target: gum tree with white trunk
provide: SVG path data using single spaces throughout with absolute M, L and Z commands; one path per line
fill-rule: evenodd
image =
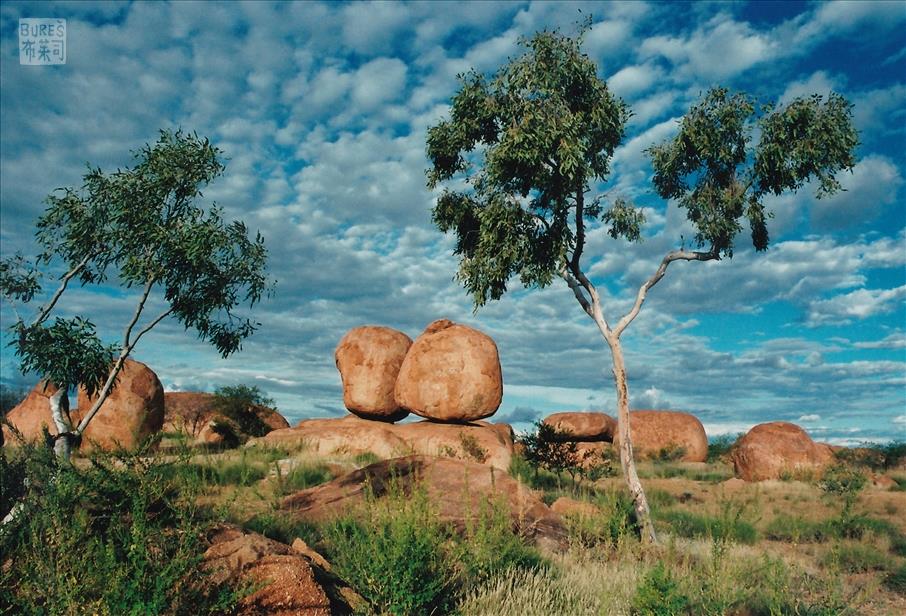
M 39 293 L 42 270 L 61 271 L 55 290 L 29 321 L 23 319 L 17 307 L 11 342 L 23 373 L 34 372 L 58 389 L 50 396 L 50 411 L 56 430 L 54 448 L 59 458 L 67 461 L 85 430 L 115 386 L 118 374 L 140 340 L 164 319 L 173 318 L 211 344 L 225 357 L 240 349 L 242 341 L 260 325 L 235 312 L 243 302 L 253 307 L 272 286 L 266 275 L 267 252 L 260 234 L 251 239 L 243 222 L 224 222 L 221 209 L 199 207 L 195 201 L 203 196 L 200 190 L 225 171 L 220 150 L 196 135 L 162 130 L 158 141 L 135 152 L 135 166 L 109 173 L 89 167 L 80 189 L 64 188 L 47 197 L 47 209 L 37 222 L 36 238 L 43 251 L 32 265 L 19 255 L 0 261 L 0 291 L 7 302 L 29 304 Z M 134 309 L 117 344 L 104 345 L 92 322 L 82 316 L 49 318 L 64 305 L 61 300 L 73 281 L 84 285 L 111 284 L 134 296 Z M 74 424 L 68 408 L 68 392 L 80 385 L 97 398 L 89 409 L 82 409 L 80 422 Z M 157 306 L 157 313 L 146 315 L 149 306 Z
M 562 278 L 610 348 L 618 411 L 621 465 L 645 542 L 657 541 L 647 501 L 635 467 L 629 421 L 629 388 L 620 337 L 640 312 L 647 295 L 675 261 L 708 261 L 732 257 L 734 244 L 746 219 L 756 251 L 769 247 L 764 196 L 797 190 L 813 178 L 819 182 L 819 197 L 841 188 L 834 175 L 853 168 L 857 136 L 852 124 L 850 104 L 837 95 L 798 99 L 780 108 L 757 106 L 749 97 L 717 88 L 710 91 L 681 120 L 677 137 L 649 150 L 655 172 L 654 184 L 659 196 L 676 201 L 696 230 L 696 251 L 681 247 L 666 254 L 653 274 L 638 288 L 630 311 L 616 318 L 609 317 L 582 261 L 588 228 L 604 228 L 611 237 L 640 242 L 644 213 L 621 197 L 607 204 L 602 196 L 590 198 L 589 189 L 607 180 L 610 158 L 623 139 L 630 110 L 597 75 L 597 65 L 580 51 L 584 30 L 575 38 L 544 30 L 521 42 L 527 51 L 487 77 L 473 71 L 460 77 L 462 86 L 452 99 L 450 117 L 427 130 L 428 188 L 448 184 L 433 206 L 433 221 L 441 231 L 454 234 L 460 263 L 457 277 L 473 297 L 475 309 L 501 297 L 514 276 L 526 287 L 545 287 Z M 761 134 L 757 144 L 752 144 L 753 127 Z

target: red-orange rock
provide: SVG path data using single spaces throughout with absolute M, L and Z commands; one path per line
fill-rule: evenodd
M 412 343 L 411 339 L 403 333 L 388 327 L 374 326 L 362 326 L 350 330 L 341 340 L 335 351 L 336 365 L 342 379 L 344 404 L 349 411 L 363 418 L 394 422 L 408 415 L 408 411 L 402 410 L 394 397 L 394 389 L 401 366 Z
M 439 421 L 461 422 L 486 418 L 496 412 L 502 400 L 502 374 L 496 345 L 490 337 L 472 328 L 443 319 L 431 323 L 410 348 L 400 369 L 395 388 L 395 399 L 399 406 L 423 417 Z
M 119 446 L 129 449 L 134 447 L 144 439 L 162 428 L 164 420 L 164 395 L 163 388 L 156 374 L 144 364 L 127 358 L 118 376 L 116 386 L 89 423 L 83 435 L 82 450 L 96 448 L 111 450 Z M 80 413 L 86 413 L 97 399 L 97 394 L 89 399 L 85 390 L 80 387 L 78 394 L 78 405 Z
M 682 455 L 677 459 L 689 462 L 704 462 L 707 458 L 708 441 L 705 431 L 700 421 L 694 416 L 688 413 L 671 411 L 647 410 L 630 411 L 630 423 L 633 451 L 637 459 L 657 455 L 663 450 L 682 449 Z M 619 446 L 619 431 L 615 430 L 614 445 Z
M 43 437 L 43 427 L 46 427 L 51 435 L 57 434 L 56 426 L 52 419 L 50 408 L 49 399 L 58 389 L 54 384 L 45 385 L 45 381 L 41 381 L 33 388 L 23 400 L 6 415 L 7 421 L 19 431 L 25 442 L 32 443 L 39 442 Z M 2 442 L 11 446 L 17 446 L 21 443 L 7 426 L 2 425 Z M 74 411 L 70 416 L 73 422 L 77 422 L 77 415 Z
M 820 474 L 823 469 L 834 462 L 835 456 L 830 446 L 814 442 L 802 428 L 791 423 L 783 422 L 771 422 L 755 426 L 737 442 L 731 456 L 737 476 L 747 481 L 758 481 L 770 479 L 777 479 L 787 476 L 794 478 Z
M 512 428 L 506 424 L 493 424 L 482 421 L 459 424 L 445 424 L 429 421 L 398 424 L 371 421 L 350 415 L 342 418 L 305 420 L 292 428 L 274 431 L 258 439 L 250 440 L 249 445 L 285 445 L 294 446 L 304 444 L 313 452 L 326 455 L 335 453 L 353 455 L 371 452 L 381 458 L 393 458 L 415 453 L 479 461 L 506 471 L 512 458 L 514 448 Z
M 280 504 L 280 509 L 297 518 L 316 521 L 330 519 L 360 505 L 369 497 L 382 498 L 392 488 L 409 494 L 417 486 L 424 490 L 439 519 L 461 530 L 478 517 L 489 502 L 497 502 L 504 506 L 515 530 L 536 543 L 553 549 L 565 547 L 565 530 L 560 519 L 529 489 L 508 475 L 492 467 L 469 461 L 416 455 L 378 462 L 329 482 L 288 496 Z
M 210 573 L 213 583 L 229 582 L 237 586 L 250 583 L 256 590 L 239 601 L 237 614 L 244 616 L 278 615 L 283 616 L 329 616 L 333 613 L 328 595 L 316 579 L 315 572 L 308 559 L 288 546 L 254 533 L 248 533 L 234 527 L 226 527 L 212 538 L 211 545 L 203 557 L 202 568 Z
M 548 425 L 561 432 L 568 433 L 561 440 L 582 442 L 589 441 L 605 441 L 612 442 L 616 431 L 617 423 L 615 419 L 605 413 L 589 411 L 582 411 L 578 412 L 565 412 L 555 413 L 544 419 L 543 423 Z

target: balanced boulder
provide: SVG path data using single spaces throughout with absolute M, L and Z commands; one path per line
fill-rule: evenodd
M 362 326 L 350 330 L 341 340 L 335 351 L 336 365 L 342 379 L 344 404 L 349 411 L 363 418 L 394 422 L 408 415 L 408 411 L 402 410 L 394 397 L 394 389 L 401 366 L 412 343 L 411 339 L 403 333 L 388 327 L 374 326 Z
M 164 424 L 164 395 L 163 388 L 156 374 L 144 364 L 127 358 L 117 378 L 116 386 L 101 406 L 84 431 L 82 449 L 98 448 L 104 450 L 111 450 L 120 447 L 132 449 L 148 436 L 159 431 Z M 78 393 L 78 407 L 81 414 L 87 413 L 97 399 L 97 393 L 90 398 L 81 386 Z
M 786 422 L 770 422 L 755 426 L 737 442 L 731 455 L 736 475 L 747 481 L 758 481 L 771 479 L 807 477 L 819 475 L 825 467 L 833 463 L 835 456 L 830 446 L 814 442 L 802 428 L 794 424 Z
M 403 361 L 395 386 L 395 399 L 399 406 L 427 419 L 449 422 L 463 422 L 485 418 L 496 412 L 502 400 L 502 374 L 496 345 L 490 337 L 472 328 L 445 319 L 432 322 L 412 345 Z
M 600 441 L 612 442 L 617 428 L 617 423 L 615 419 L 605 413 L 589 411 L 585 412 L 567 412 L 555 413 L 544 419 L 543 423 L 552 427 L 559 433 L 555 436 L 558 440 L 579 442 Z
M 671 411 L 640 410 L 630 412 L 630 425 L 633 450 L 636 458 L 655 457 L 665 454 L 675 455 L 678 460 L 689 462 L 703 462 L 707 460 L 708 442 L 704 427 L 696 417 L 688 413 Z M 619 447 L 620 442 L 618 429 L 615 431 L 614 445 Z

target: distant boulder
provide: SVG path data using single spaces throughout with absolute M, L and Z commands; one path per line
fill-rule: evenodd
M 132 450 L 145 438 L 159 431 L 164 423 L 164 395 L 163 388 L 156 374 L 144 364 L 127 358 L 117 378 L 116 386 L 87 426 L 83 434 L 82 450 L 100 449 L 110 450 L 120 447 Z M 89 398 L 84 388 L 80 387 L 78 393 L 78 407 L 81 414 L 87 413 L 97 399 L 97 394 Z
M 618 425 L 614 418 L 604 413 L 589 411 L 579 411 L 577 412 L 565 412 L 555 413 L 545 418 L 542 422 L 561 432 L 568 433 L 561 440 L 569 442 L 574 441 L 578 442 L 599 441 L 612 442 Z
M 236 422 L 224 416 L 217 408 L 217 396 L 211 393 L 197 392 L 164 392 L 165 417 L 163 431 L 171 433 L 182 433 L 190 437 L 199 445 L 216 446 L 229 445 L 228 441 L 244 441 L 253 435 L 246 434 Z M 268 431 L 290 427 L 289 423 L 277 410 L 253 403 L 247 410 L 260 420 Z
M 708 443 L 704 427 L 694 415 L 682 412 L 654 410 L 630 411 L 630 420 L 631 436 L 634 455 L 638 459 L 674 452 L 680 454 L 676 459 L 687 462 L 703 462 L 707 459 Z M 619 430 L 615 431 L 614 445 L 619 447 Z
M 399 406 L 428 419 L 444 422 L 463 422 L 486 418 L 494 414 L 502 401 L 502 373 L 496 344 L 489 336 L 472 328 L 443 319 L 432 322 L 410 347 L 402 364 L 395 387 L 395 399 Z
M 388 327 L 374 326 L 363 326 L 352 329 L 342 338 L 335 351 L 336 365 L 342 379 L 344 405 L 351 412 L 363 418 L 394 422 L 408 415 L 408 411 L 401 409 L 394 396 L 394 389 L 401 366 L 412 341 L 406 334 Z
M 794 424 L 785 422 L 771 422 L 755 426 L 736 443 L 731 455 L 736 475 L 747 481 L 757 481 L 782 478 L 788 476 L 792 478 L 818 475 L 836 459 L 831 446 L 814 442 L 802 428 Z

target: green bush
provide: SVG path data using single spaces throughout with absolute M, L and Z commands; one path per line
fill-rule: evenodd
M 826 541 L 832 532 L 826 523 L 812 521 L 784 514 L 780 514 L 768 523 L 764 531 L 765 537 L 771 540 L 798 543 L 816 543 Z
M 901 595 L 906 596 L 906 564 L 902 564 L 888 573 L 884 580 L 884 585 L 889 589 Z
M 611 490 L 596 494 L 591 502 L 596 506 L 597 512 L 593 514 L 568 515 L 564 518 L 570 542 L 584 547 L 613 546 L 619 543 L 624 537 L 638 537 L 638 528 L 633 504 L 629 495 L 622 491 Z
M 328 560 L 333 564 L 338 575 L 352 585 L 378 612 L 401 616 L 414 616 L 442 612 L 448 608 L 453 598 L 455 571 L 444 550 L 448 535 L 432 510 L 425 494 L 418 491 L 408 498 L 403 495 L 391 495 L 368 502 L 361 516 L 338 518 L 323 529 Z
M 706 461 L 710 463 L 719 461 L 726 457 L 730 452 L 738 439 L 739 435 L 734 435 L 724 434 L 709 440 L 708 444 L 707 457 Z
M 268 425 L 259 417 L 255 407 L 265 407 L 274 408 L 274 400 L 270 398 L 256 386 L 239 385 L 219 387 L 215 390 L 213 406 L 218 411 L 231 420 L 235 422 L 244 434 L 252 436 L 262 436 L 270 431 Z
M 369 451 L 367 451 L 362 453 L 355 455 L 353 459 L 356 465 L 360 467 L 368 466 L 377 462 L 382 459 L 374 453 Z
M 837 566 L 840 570 L 850 573 L 859 573 L 876 570 L 885 570 L 889 565 L 890 558 L 875 546 L 862 543 L 846 543 L 835 546 L 822 560 L 826 566 Z
M 304 463 L 296 466 L 289 470 L 285 475 L 278 473 L 277 484 L 277 493 L 284 495 L 325 483 L 333 479 L 333 474 L 327 465 L 322 463 Z
M 698 514 L 682 510 L 668 510 L 657 514 L 656 519 L 663 523 L 665 528 L 671 531 L 678 536 L 688 538 L 710 538 L 716 541 L 730 541 L 738 543 L 753 544 L 758 540 L 758 530 L 749 522 L 741 519 L 729 517 Z
M 207 524 L 194 504 L 198 493 L 197 478 L 182 465 L 162 465 L 147 457 L 147 451 L 91 458 L 89 468 L 81 469 L 57 461 L 49 450 L 26 448 L 17 453 L 27 470 L 20 476 L 6 474 L 15 464 L 3 465 L 4 486 L 18 479 L 21 508 L 11 521 L 0 528 L 0 554 L 17 555 L 0 566 L 0 604 L 9 606 L 12 613 L 39 614 L 198 614 L 226 612 L 236 598 L 228 588 L 202 582 L 198 568 L 205 547 L 203 537 Z
M 691 603 L 688 596 L 682 592 L 679 584 L 670 571 L 663 563 L 657 563 L 647 574 L 642 582 L 638 587 L 632 602 L 631 614 L 635 616 L 675 616 L 688 613 Z
M 246 529 L 260 534 L 285 544 L 291 544 L 296 537 L 301 538 L 311 545 L 321 540 L 320 527 L 308 521 L 293 518 L 285 513 L 268 512 L 254 516 L 241 524 Z

